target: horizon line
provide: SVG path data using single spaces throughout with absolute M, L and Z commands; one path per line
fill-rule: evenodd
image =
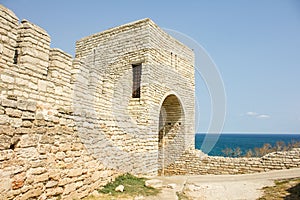
M 214 133 L 200 132 L 196 132 L 196 134 L 300 134 L 300 132 L 287 132 L 289 131 L 285 132 L 229 132 L 225 131 L 227 132 Z

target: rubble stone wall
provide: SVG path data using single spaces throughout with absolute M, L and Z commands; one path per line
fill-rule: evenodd
M 88 126 L 86 122 L 86 118 L 78 119 L 78 123 L 85 141 L 95 154 L 111 166 L 137 174 L 155 174 L 173 161 L 189 147 L 194 145 L 194 56 L 192 50 L 170 36 L 149 19 L 144 19 L 107 30 L 79 40 L 76 44 L 76 58 L 84 61 L 85 65 L 89 70 L 89 75 L 84 77 L 75 93 L 78 106 L 74 106 L 89 112 L 92 116 Z M 142 68 L 140 98 L 132 98 L 133 71 L 132 67 L 137 64 L 141 64 Z M 159 139 L 159 131 L 168 126 L 164 135 L 164 140 Z M 178 117 L 169 120 L 173 114 Z M 89 138 L 98 138 L 91 142 Z M 168 104 L 163 103 L 169 98 Z M 162 140 L 166 145 L 161 145 Z
M 82 198 L 114 178 L 118 174 L 128 172 L 135 174 L 155 175 L 174 160 L 188 147 L 193 145 L 194 135 L 194 59 L 192 50 L 168 35 L 149 19 L 145 19 L 108 30 L 82 39 L 77 42 L 75 59 L 70 55 L 58 49 L 50 48 L 50 37 L 45 30 L 25 19 L 20 22 L 13 12 L 0 5 L 0 161 L 0 199 L 65 199 Z M 140 98 L 132 98 L 133 71 L 132 67 L 136 64 L 142 64 Z M 167 126 L 164 136 L 165 145 L 160 145 L 159 134 L 161 129 Z
M 159 173 L 170 174 L 201 174 L 244 173 L 294 167 L 299 167 L 299 149 L 289 152 L 279 152 L 260 158 L 242 158 L 200 157 L 198 151 L 194 149 L 194 95 L 195 91 L 194 68 L 194 56 L 193 51 L 166 33 L 148 18 L 114 28 L 83 38 L 76 43 L 76 58 L 58 49 L 50 48 L 50 37 L 45 30 L 25 19 L 20 22 L 13 12 L 0 5 L 0 199 L 71 199 L 84 197 L 122 173 L 129 172 L 134 174 L 155 175 Z M 140 98 L 133 98 L 133 67 L 136 63 L 142 65 L 140 94 Z
M 69 55 L 58 49 L 50 49 L 50 37 L 43 29 L 25 20 L 19 24 L 19 20 L 12 11 L 0 5 L 0 135 L 0 199 L 56 199 L 60 198 L 67 199 L 80 198 L 86 196 L 94 190 L 105 184 L 117 175 L 116 170 L 105 167 L 94 155 L 89 152 L 79 137 L 74 121 L 74 114 L 72 106 L 73 88 L 73 83 L 78 73 L 80 62 L 75 60 Z
M 249 173 L 262 172 L 272 170 L 276 170 L 294 168 L 300 168 L 300 148 L 295 148 L 290 151 L 282 151 L 270 153 L 262 157 L 243 158 L 236 158 L 213 156 L 208 156 L 204 154 L 198 150 L 188 150 L 176 161 L 170 165 L 165 169 L 165 175 L 176 175 L 191 174 L 195 175 L 208 174 L 242 174 Z

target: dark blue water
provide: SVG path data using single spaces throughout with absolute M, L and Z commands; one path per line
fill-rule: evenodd
M 224 156 L 222 150 L 228 147 L 234 149 L 238 147 L 242 149 L 242 154 L 245 154 L 249 149 L 254 150 L 255 147 L 262 147 L 265 143 L 269 143 L 273 146 L 275 145 L 277 141 L 282 141 L 286 143 L 284 144 L 287 144 L 293 141 L 300 141 L 300 134 L 229 134 L 225 133 L 227 134 L 221 134 L 216 144 L 212 150 L 211 152 L 204 152 L 212 156 Z M 201 146 L 205 136 L 205 134 L 196 134 L 195 139 L 195 148 L 197 149 L 201 149 Z

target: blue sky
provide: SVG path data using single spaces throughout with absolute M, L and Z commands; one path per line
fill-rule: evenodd
M 161 27 L 172 29 L 183 33 L 191 37 L 204 47 L 216 64 L 224 81 L 227 97 L 227 115 L 223 132 L 241 132 L 300 133 L 300 1 L 294 0 L 233 0 L 223 1 L 219 0 L 177 1 L 162 1 L 154 0 L 150 1 L 136 0 L 87 1 L 55 0 L 48 1 L 32 0 L 0 0 L 1 4 L 14 11 L 20 20 L 25 18 L 45 29 L 52 37 L 51 47 L 59 48 L 73 55 L 75 50 L 75 41 L 81 38 L 106 29 L 143 18 L 150 18 Z M 205 132 L 208 127 L 210 118 L 210 100 L 204 84 L 201 80 L 197 80 L 198 86 L 197 92 L 201 112 L 198 132 Z

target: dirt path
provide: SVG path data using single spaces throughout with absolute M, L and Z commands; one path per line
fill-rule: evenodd
M 176 184 L 176 187 L 174 189 L 170 188 L 164 188 L 161 194 L 154 199 L 168 200 L 173 200 L 177 199 L 176 192 L 183 192 L 193 199 L 198 200 L 216 200 L 220 199 L 225 200 L 254 200 L 261 196 L 262 192 L 260 189 L 266 186 L 270 186 L 274 185 L 274 180 L 278 179 L 300 177 L 300 169 L 298 168 L 296 169 L 282 170 L 266 172 L 262 173 L 251 174 L 237 175 L 210 175 L 188 176 L 157 177 L 154 177 L 163 181 L 163 185 L 166 186 L 169 184 Z M 144 198 L 150 200 L 154 198 L 153 197 Z

